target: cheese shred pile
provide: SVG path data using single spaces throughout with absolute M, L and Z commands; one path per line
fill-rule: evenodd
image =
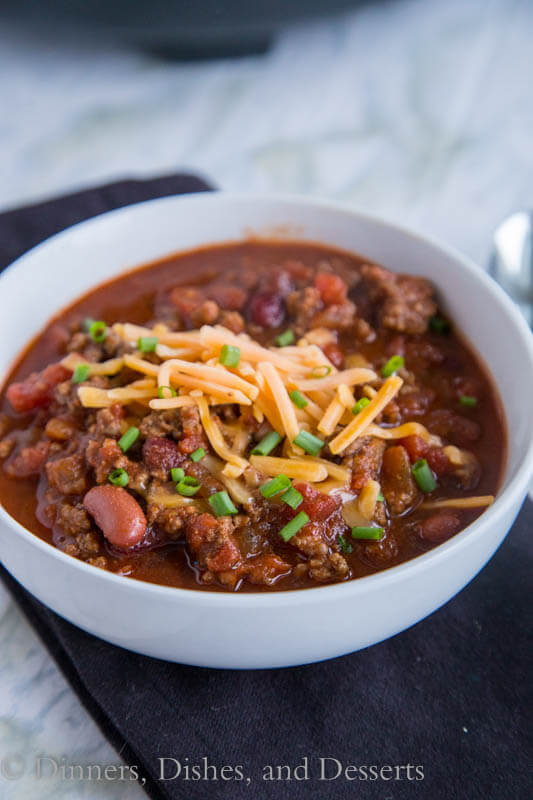
M 237 335 L 222 326 L 204 326 L 198 330 L 175 333 L 162 324 L 149 328 L 127 323 L 116 323 L 113 328 L 127 346 L 125 355 L 98 363 L 89 363 L 79 354 L 71 353 L 60 363 L 74 371 L 80 363 L 88 366 L 88 376 L 117 376 L 125 367 L 136 377 L 129 383 L 110 390 L 82 384 L 77 390 L 83 407 L 98 409 L 117 404 L 139 404 L 154 411 L 196 406 L 207 438 L 217 458 L 217 471 L 234 493 L 240 492 L 236 481 L 249 467 L 269 476 L 284 474 L 291 478 L 310 482 L 323 491 L 345 489 L 350 483 L 350 470 L 299 446 L 295 441 L 302 433 L 320 441 L 319 449 L 328 447 L 332 455 L 341 457 L 357 438 L 368 435 L 389 440 L 417 434 L 431 444 L 441 444 L 421 423 L 408 422 L 396 427 L 386 427 L 379 424 L 379 416 L 401 389 L 404 380 L 395 374 L 384 379 L 366 365 L 337 370 L 319 347 L 304 338 L 291 347 L 264 347 L 245 334 Z M 250 438 L 243 425 L 240 446 L 236 435 L 228 444 L 226 428 L 210 409 L 223 404 L 238 405 L 243 416 L 251 414 L 258 423 L 266 422 L 283 440 L 283 457 L 256 454 L 245 457 Z M 380 487 L 370 486 L 363 500 L 367 515 L 375 503 Z M 355 415 L 352 410 L 355 404 L 354 387 L 362 387 L 358 393 L 368 398 L 367 404 Z M 139 343 L 147 339 L 155 343 L 149 354 L 139 351 Z M 223 356 L 230 349 L 234 360 Z

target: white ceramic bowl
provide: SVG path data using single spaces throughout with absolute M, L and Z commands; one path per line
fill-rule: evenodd
M 435 283 L 446 308 L 489 366 L 505 399 L 509 437 L 509 453 L 504 485 L 492 507 L 464 531 L 428 553 L 379 574 L 341 584 L 293 592 L 246 594 L 226 594 L 168 588 L 119 577 L 67 556 L 30 533 L 0 508 L 0 555 L 6 568 L 39 600 L 76 625 L 112 643 L 152 656 L 194 665 L 237 668 L 289 666 L 333 657 L 363 648 L 395 634 L 425 617 L 451 598 L 479 571 L 505 537 L 525 496 L 533 470 L 533 349 L 531 333 L 507 295 L 478 267 L 454 251 L 405 230 L 328 203 L 288 197 L 233 196 L 217 192 L 156 200 L 108 213 L 58 234 L 22 257 L 0 277 L 0 375 L 8 369 L 17 353 L 54 313 L 99 282 L 128 268 L 176 251 L 212 243 L 237 240 L 252 234 L 316 241 L 355 251 L 392 269 L 428 277 Z

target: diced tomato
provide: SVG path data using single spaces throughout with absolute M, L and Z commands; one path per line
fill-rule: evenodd
M 339 500 L 331 495 L 327 495 L 315 489 L 309 483 L 295 483 L 294 488 L 304 497 L 303 502 L 297 509 L 298 512 L 304 511 L 309 517 L 310 521 L 324 521 L 336 511 L 339 505 Z
M 10 460 L 6 463 L 6 473 L 12 477 L 19 478 L 24 478 L 38 475 L 47 459 L 50 443 L 42 441 L 33 446 L 24 447 L 14 454 Z
M 12 383 L 7 390 L 7 397 L 14 410 L 19 413 L 25 413 L 48 405 L 51 400 L 54 387 L 59 383 L 69 378 L 72 373 L 60 364 L 52 364 L 40 372 L 32 373 L 25 381 Z
M 398 441 L 408 452 L 410 460 L 413 463 L 425 456 L 428 450 L 428 443 L 420 436 L 416 435 L 412 435 Z
M 421 436 L 413 435 L 400 440 L 399 443 L 407 450 L 411 464 L 422 458 L 426 459 L 433 472 L 440 476 L 448 473 L 454 468 L 446 455 L 442 447 L 434 446 L 430 446 Z
M 344 280 L 338 276 L 330 273 L 326 273 L 318 272 L 315 278 L 315 286 L 318 290 L 325 305 L 341 305 L 346 300 L 348 288 Z

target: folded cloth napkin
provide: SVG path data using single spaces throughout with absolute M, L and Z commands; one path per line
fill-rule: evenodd
M 166 800 L 321 798 L 407 798 L 504 800 L 531 797 L 526 716 L 532 704 L 526 665 L 530 654 L 533 503 L 527 501 L 508 538 L 482 573 L 450 603 L 406 632 L 362 652 L 318 664 L 298 668 L 243 672 L 203 669 L 167 663 L 131 653 L 86 634 L 45 608 L 2 570 L 4 580 L 82 701 L 118 752 L 146 779 L 145 788 L 151 797 Z M 126 181 L 0 215 L 0 268 L 43 239 L 73 223 L 118 206 L 163 195 L 208 189 L 205 183 L 191 176 L 176 176 L 149 181 Z M 352 614 L 362 611 L 346 605 L 342 624 L 350 626 Z

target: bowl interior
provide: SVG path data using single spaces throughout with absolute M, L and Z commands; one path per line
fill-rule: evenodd
M 44 243 L 23 257 L 2 275 L 0 282 L 3 312 L 0 318 L 0 376 L 5 373 L 22 347 L 39 331 L 52 315 L 91 287 L 127 269 L 173 252 L 211 243 L 233 241 L 251 236 L 317 241 L 363 254 L 394 271 L 426 276 L 437 286 L 441 302 L 488 366 L 504 399 L 509 438 L 509 452 L 504 484 L 510 481 L 526 458 L 531 458 L 531 431 L 533 427 L 533 362 L 531 336 L 514 305 L 482 270 L 449 249 L 381 221 L 327 204 L 280 197 L 255 197 L 218 194 L 202 194 L 151 201 L 112 212 L 76 226 Z

